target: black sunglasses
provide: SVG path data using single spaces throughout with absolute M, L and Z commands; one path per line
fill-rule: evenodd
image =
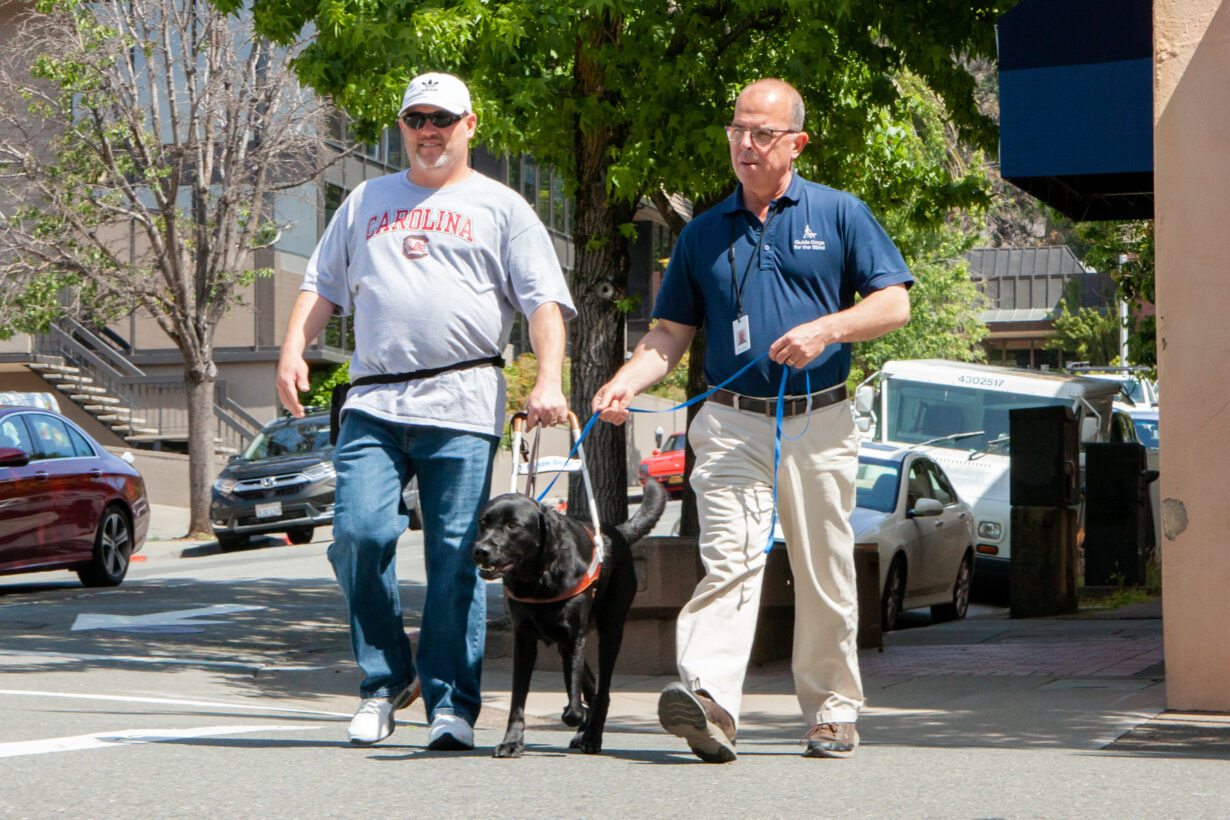
M 408 112 L 402 118 L 403 122 L 412 130 L 419 130 L 429 121 L 437 128 L 441 129 L 449 127 L 462 119 L 463 115 L 453 114 L 443 111 L 437 111 L 429 114 L 418 112 Z

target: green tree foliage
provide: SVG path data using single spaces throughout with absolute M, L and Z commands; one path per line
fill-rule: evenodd
M 894 146 L 903 125 L 892 116 L 901 92 L 891 77 L 908 71 L 943 101 L 946 119 L 966 140 L 988 151 L 995 149 L 995 126 L 977 110 L 967 59 L 994 54 L 994 20 L 1014 0 L 860 0 L 776 0 L 681 3 L 673 0 L 528 0 L 494 3 L 484 0 L 254 0 L 258 29 L 282 43 L 313 30 L 316 39 L 295 64 L 303 80 L 319 92 L 333 95 L 357 121 L 361 137 L 392 121 L 406 80 L 422 70 L 451 70 L 467 78 L 477 99 L 480 136 L 498 151 L 529 152 L 561 174 L 575 199 L 573 293 L 581 313 L 573 335 L 573 409 L 584 418 L 593 392 L 622 364 L 625 282 L 630 259 L 623 232 L 642 197 L 681 192 L 696 202 L 711 201 L 734 186 L 724 132 L 738 88 L 757 77 L 778 76 L 797 85 L 808 105 L 807 130 L 817 137 L 799 165 L 808 177 L 864 194 L 877 213 L 911 199 L 915 215 L 929 220 L 968 203 L 978 186 L 965 184 L 945 168 L 913 166 Z M 620 521 L 625 514 L 624 430 L 600 424 L 588 444 L 602 517 Z M 217 0 L 234 9 L 239 0 Z
M 288 65 L 295 51 L 255 36 L 247 19 L 226 17 L 203 0 L 118 0 L 102 4 L 73 0 L 42 0 L 16 13 L 16 28 L 0 57 L 0 170 L 5 180 L 0 208 L 0 332 L 39 332 L 64 315 L 101 325 L 137 310 L 155 320 L 182 354 L 187 395 L 192 532 L 209 532 L 209 486 L 213 478 L 214 332 L 230 307 L 263 270 L 253 254 L 275 242 L 280 227 L 273 212 L 275 194 L 317 178 L 323 158 L 323 103 L 302 91 Z
M 1154 224 L 1150 219 L 1145 221 L 1093 222 L 1080 223 L 1074 227 L 1074 249 L 1086 265 L 1112 276 L 1116 283 L 1118 296 L 1129 304 L 1128 335 L 1128 364 L 1157 368 L 1156 315 L 1141 313 L 1143 309 L 1156 303 L 1155 280 Z
M 935 358 L 972 362 L 984 357 L 980 343 L 988 331 L 979 317 L 980 295 L 971 280 L 964 254 L 977 240 L 982 216 L 989 201 L 987 169 L 983 152 L 963 146 L 956 132 L 947 121 L 940 99 L 915 77 L 902 74 L 896 81 L 902 92 L 889 121 L 908 124 L 871 132 L 866 156 L 889 154 L 901 165 L 932 169 L 936 186 L 945 178 L 966 189 L 959 197 L 966 207 L 939 209 L 927 199 L 927 188 L 907 190 L 878 214 L 887 231 L 897 244 L 917 282 L 910 291 L 911 317 L 909 324 L 877 340 L 854 344 L 849 383 L 854 386 L 892 359 Z M 874 187 L 856 192 L 874 199 Z
M 1045 348 L 1069 352 L 1077 360 L 1096 365 L 1108 365 L 1115 361 L 1119 352 L 1119 339 L 1120 321 L 1114 309 L 1100 309 L 1081 306 L 1080 281 L 1074 278 L 1068 283 L 1067 292 L 1059 301 L 1054 322 L 1054 335 L 1046 341 Z
M 348 361 L 326 370 L 317 370 L 309 376 L 309 391 L 301 397 L 301 402 L 305 407 L 326 408 L 330 406 L 334 387 L 349 381 Z

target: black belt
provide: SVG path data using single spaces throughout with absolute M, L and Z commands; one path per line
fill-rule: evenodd
M 820 409 L 848 399 L 847 386 L 843 383 L 827 389 L 804 396 L 784 399 L 783 417 L 791 417 L 807 412 L 809 404 L 812 409 Z M 777 398 L 761 398 L 746 396 L 723 389 L 719 389 L 709 396 L 708 400 L 740 410 L 776 417 Z
M 375 384 L 393 384 L 424 379 L 452 371 L 457 371 L 480 367 L 494 367 L 503 368 L 505 363 L 500 355 L 469 360 L 446 366 L 393 374 L 375 374 L 357 378 L 350 382 L 337 384 L 332 389 L 330 405 L 330 442 L 335 445 L 340 427 L 341 412 L 348 392 L 354 387 Z

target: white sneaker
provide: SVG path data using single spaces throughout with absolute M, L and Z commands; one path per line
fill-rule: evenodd
M 430 728 L 427 749 L 441 751 L 452 751 L 469 750 L 474 748 L 474 741 L 473 728 L 463 718 L 450 714 L 439 714 L 432 720 Z
M 418 679 L 391 698 L 364 698 L 349 725 L 349 740 L 353 745 L 370 745 L 378 742 L 391 735 L 395 727 L 394 712 L 409 705 L 420 693 L 420 683 Z

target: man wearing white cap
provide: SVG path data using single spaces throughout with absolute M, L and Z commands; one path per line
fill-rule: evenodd
M 530 341 L 538 360 L 537 380 L 526 404 L 529 425 L 565 422 L 569 410 L 560 385 L 565 323 L 576 314 L 547 231 L 520 194 L 468 167 L 468 148 L 477 124 L 466 85 L 454 75 L 428 72 L 409 82 L 398 117 L 410 169 L 365 181 L 350 193 L 331 221 L 312 257 L 289 321 L 276 379 L 280 400 L 296 417 L 304 414 L 297 392 L 308 389 L 308 369 L 302 353 L 333 315 L 354 314 L 355 351 L 350 363 L 351 388 L 343 400 L 333 461 L 337 474 L 333 545 L 327 551 L 349 609 L 352 648 L 363 676 L 360 706 L 349 726 L 350 742 L 368 746 L 392 734 L 395 712 L 422 694 L 429 721 L 428 748 L 440 750 L 473 748 L 473 727 L 481 705 L 481 671 L 485 634 L 485 591 L 470 557 L 478 510 L 487 499 L 493 458 L 504 428 L 505 391 L 499 354 L 507 346 L 515 310 L 528 316 Z M 427 591 L 416 650 L 404 628 L 395 571 L 395 544 L 408 523 L 400 488 L 417 475 L 423 518 Z

